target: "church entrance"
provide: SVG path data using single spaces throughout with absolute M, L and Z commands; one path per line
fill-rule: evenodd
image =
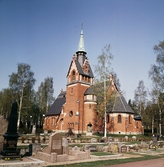
M 92 124 L 90 122 L 87 126 L 87 132 L 92 132 Z

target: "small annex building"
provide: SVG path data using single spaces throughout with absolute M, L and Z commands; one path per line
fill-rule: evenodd
M 96 111 L 97 99 L 98 99 L 93 92 L 93 81 L 94 77 L 85 49 L 84 45 L 84 41 L 83 30 L 81 30 L 79 43 L 78 47 L 78 51 L 73 56 L 67 74 L 67 78 L 66 91 L 62 90 L 48 111 L 45 116 L 43 128 L 45 130 L 52 130 L 56 132 L 67 132 L 71 129 L 72 132 L 76 134 L 82 134 L 80 133 L 90 134 L 97 133 L 95 132 L 103 133 L 104 129 L 104 123 L 103 118 L 98 116 L 98 112 Z M 113 99 L 107 109 L 106 113 L 107 133 L 112 134 L 143 134 L 142 120 L 140 116 L 135 116 L 134 112 L 128 104 L 122 94 L 118 90 L 113 77 L 111 74 L 110 80 L 111 85 L 109 87 L 109 95 Z

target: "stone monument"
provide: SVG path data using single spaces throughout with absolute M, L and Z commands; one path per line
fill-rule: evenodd
M 0 153 L 2 155 L 2 159 L 8 160 L 12 159 L 12 160 L 16 159 L 20 159 L 21 158 L 20 155 L 19 150 L 17 148 L 17 141 L 19 137 L 18 133 L 17 132 L 17 128 L 18 114 L 17 110 L 18 106 L 17 102 L 15 101 L 12 105 L 9 121 L 8 128 L 7 127 L 7 132 L 3 135 L 4 139 L 3 149 Z

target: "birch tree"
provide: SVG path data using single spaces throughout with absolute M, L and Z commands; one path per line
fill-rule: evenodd
M 15 73 L 13 72 L 9 77 L 9 85 L 15 96 L 14 97 L 17 101 L 19 105 L 18 110 L 18 122 L 17 127 L 19 131 L 20 120 L 21 118 L 21 113 L 23 104 L 23 100 L 26 98 L 29 98 L 31 95 L 32 90 L 36 80 L 34 78 L 34 74 L 31 70 L 31 69 L 30 65 L 23 63 L 18 63 L 17 70 L 17 72 Z
M 164 98 L 162 98 L 162 96 L 164 92 L 163 89 L 164 91 L 164 41 L 162 41 L 158 43 L 160 44 L 154 46 L 154 51 L 156 55 L 156 64 L 152 65 L 149 71 L 149 75 L 152 81 L 153 89 L 154 93 L 152 94 L 157 97 L 155 97 L 158 107 L 159 113 L 159 134 L 161 137 L 162 133 L 162 124 L 161 120 L 162 116 L 162 107 L 164 103 Z

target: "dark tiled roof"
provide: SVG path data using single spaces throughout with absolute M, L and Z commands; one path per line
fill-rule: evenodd
M 133 119 L 138 120 L 142 120 L 142 117 L 139 115 L 137 115 L 133 117 L 135 118 Z
M 131 108 L 127 103 L 124 97 L 118 92 L 116 93 L 113 95 L 112 94 L 112 99 L 110 103 L 110 106 L 107 106 L 109 114 L 110 113 L 125 113 L 134 114 L 134 112 Z
M 94 76 L 91 68 L 89 64 L 89 73 L 88 74 L 83 72 L 83 70 L 80 64 L 76 58 L 75 62 L 77 67 L 77 69 L 80 75 L 90 76 L 88 77 L 94 78 Z
M 55 101 L 46 114 L 46 116 L 59 115 L 60 115 L 62 107 L 65 103 L 66 101 L 66 96 L 65 98 L 66 92 L 64 91 L 60 93 Z
M 93 88 L 93 86 L 91 86 L 88 88 L 87 89 L 84 94 L 85 95 L 94 95 Z
M 89 77 L 94 78 L 94 77 L 90 64 L 89 67 L 89 73 L 84 73 L 82 68 L 80 64 L 76 58 L 75 62 L 78 72 L 80 75 L 88 76 Z M 68 71 L 67 76 L 68 76 L 72 63 L 73 60 L 72 60 Z

